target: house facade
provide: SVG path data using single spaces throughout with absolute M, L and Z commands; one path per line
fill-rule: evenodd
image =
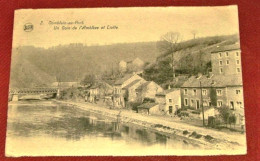
M 218 108 L 223 106 L 228 107 L 233 110 L 236 115 L 240 115 L 243 117 L 244 113 L 243 87 L 241 69 L 241 55 L 240 48 L 238 44 L 219 47 L 212 51 L 211 55 L 212 71 L 211 75 L 206 75 L 192 76 L 182 85 L 181 90 L 181 105 L 183 108 L 200 109 L 203 107 L 214 107 Z
M 127 74 L 122 78 L 118 79 L 115 83 L 113 87 L 113 92 L 112 96 L 113 106 L 118 108 L 122 108 L 125 107 L 126 97 L 125 99 L 125 94 L 126 94 L 124 89 L 122 89 L 131 83 L 137 80 L 141 80 L 144 79 L 139 76 L 140 75 L 134 74 Z
M 202 105 L 204 106 L 202 107 L 211 107 L 209 106 L 218 107 L 226 106 L 232 109 L 233 109 L 238 106 L 243 107 L 243 97 L 242 82 L 242 78 L 239 76 L 234 75 L 230 76 L 219 75 L 215 75 L 209 78 L 206 76 L 197 77 L 193 76 L 188 79 L 182 86 L 181 89 L 182 107 L 185 107 L 195 109 L 201 109 Z
M 181 93 L 180 88 L 172 88 L 156 94 L 156 103 L 160 104 L 159 105 L 159 107 L 163 114 L 171 115 L 175 115 L 176 111 L 180 108 L 181 108 Z
M 118 65 L 119 65 L 119 70 L 122 74 L 123 73 L 127 71 L 136 72 L 140 73 L 142 70 L 144 66 L 144 62 L 139 58 L 138 57 L 133 60 L 129 61 L 127 61 L 127 62 L 123 60 L 120 61 Z
M 212 73 L 215 75 L 241 75 L 242 71 L 241 64 L 241 54 L 240 45 L 238 44 L 232 44 L 234 45 L 230 45 L 216 48 L 216 49 L 211 52 L 211 53 Z
M 145 99 L 144 98 L 154 99 L 155 101 L 156 94 L 159 93 L 163 92 L 163 88 L 159 86 L 159 85 L 152 81 L 148 81 L 144 83 L 137 88 L 136 91 L 138 101 L 141 102 Z
M 136 91 L 136 89 L 144 83 L 147 82 L 143 79 L 139 79 L 135 80 L 126 86 L 122 88 L 124 91 L 125 96 L 124 94 L 125 100 L 127 100 L 129 102 L 136 102 L 138 97 Z

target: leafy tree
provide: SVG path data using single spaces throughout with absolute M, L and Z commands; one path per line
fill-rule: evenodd
M 230 123 L 230 119 L 229 121 L 231 115 L 231 111 L 228 107 L 224 106 L 222 107 L 220 107 L 219 110 L 219 114 L 221 118 L 224 122 L 226 125 L 227 127 L 227 123 L 228 125 Z
M 85 77 L 81 82 L 82 85 L 87 86 L 85 85 L 90 86 L 94 84 L 95 84 L 96 79 L 95 76 L 96 75 L 91 74 L 87 75 Z

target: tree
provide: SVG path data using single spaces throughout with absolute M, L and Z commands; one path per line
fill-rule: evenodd
M 197 30 L 192 30 L 191 32 L 193 36 L 193 39 L 196 39 L 196 34 L 198 33 Z
M 81 84 L 85 86 L 85 85 L 90 86 L 94 84 L 95 84 L 96 78 L 95 79 L 95 75 L 92 74 L 88 74 L 88 76 L 87 74 L 81 82 Z
M 231 114 L 229 118 L 229 123 L 231 128 L 231 124 L 233 124 L 235 126 L 237 119 L 235 115 L 233 114 Z
M 231 115 L 232 115 L 231 111 L 228 107 L 224 106 L 222 107 L 220 107 L 219 110 L 219 114 L 221 118 L 224 122 L 226 125 L 227 127 L 227 124 L 232 124 L 230 123 L 234 120 L 230 120 Z
M 174 55 L 178 49 L 180 41 L 180 33 L 176 32 L 170 32 L 166 33 L 167 34 L 161 36 L 161 40 L 157 43 L 157 47 L 163 52 L 167 54 L 171 54 L 171 65 L 173 72 L 173 79 L 175 79 L 175 66 L 174 68 L 175 64 Z

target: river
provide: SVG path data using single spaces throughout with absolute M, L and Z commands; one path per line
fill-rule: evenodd
M 7 128 L 6 151 L 6 155 L 11 156 L 84 156 L 107 155 L 164 155 L 185 154 L 189 153 L 189 150 L 199 149 L 200 147 L 189 144 L 180 136 L 175 135 L 167 136 L 164 135 L 137 125 L 126 123 L 119 123 L 114 119 L 95 114 L 73 107 L 55 104 L 51 102 L 40 102 L 35 101 L 31 102 L 24 102 L 17 104 L 10 104 L 8 108 L 8 121 Z

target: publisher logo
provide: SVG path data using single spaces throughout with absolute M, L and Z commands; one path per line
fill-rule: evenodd
M 33 29 L 33 24 L 31 23 L 26 23 L 24 26 L 24 31 L 27 32 L 31 32 Z

